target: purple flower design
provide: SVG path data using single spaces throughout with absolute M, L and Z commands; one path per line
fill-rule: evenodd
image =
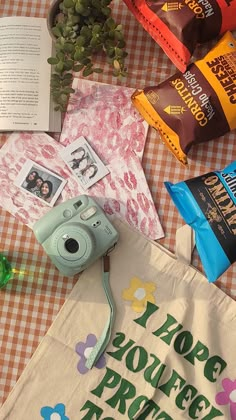
M 95 335 L 90 333 L 87 337 L 86 342 L 78 342 L 76 345 L 75 349 L 76 353 L 80 356 L 80 360 L 77 365 L 77 368 L 80 373 L 83 374 L 87 373 L 89 369 L 85 366 L 87 360 L 92 350 L 96 344 L 97 343 L 97 339 Z M 106 362 L 104 355 L 101 355 L 101 356 L 98 360 L 95 366 L 99 369 L 101 369 L 105 366 Z
M 229 404 L 230 408 L 231 420 L 236 420 L 236 380 L 232 381 L 228 378 L 226 378 L 222 380 L 222 386 L 224 390 L 224 391 L 218 393 L 215 398 L 216 403 L 220 405 L 225 405 Z

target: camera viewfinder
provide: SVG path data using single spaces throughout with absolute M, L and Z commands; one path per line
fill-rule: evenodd
M 77 202 L 73 204 L 73 205 L 76 210 L 82 205 L 82 201 L 80 200 L 77 201 Z

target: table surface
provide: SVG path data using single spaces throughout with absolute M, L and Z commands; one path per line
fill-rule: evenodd
M 4 289 L 0 289 L 0 405 L 4 402 L 42 338 L 45 334 L 78 278 L 67 278 L 60 275 L 43 251 L 42 247 L 37 243 L 31 230 L 16 220 L 8 213 L 0 208 L 0 219 L 1 239 L 0 252 L 4 252 L 14 266 L 20 270 Z M 176 228 L 183 226 L 183 221 L 166 191 L 163 182 L 167 181 L 176 182 L 206 173 L 212 170 L 220 170 L 236 159 L 236 154 L 234 144 L 236 140 L 236 130 L 219 139 L 194 147 L 189 155 L 189 165 L 186 169 L 167 151 L 166 146 L 161 143 L 155 131 L 150 127 L 148 134 L 143 161 L 143 165 L 146 176 L 166 237 L 159 242 L 170 250 L 174 251 Z M 126 5 L 120 0 L 113 0 L 114 17 L 118 22 L 122 23 L 126 38 L 128 55 L 127 62 L 129 75 L 121 84 L 134 88 L 142 88 L 156 85 L 177 71 L 161 49 L 143 29 L 127 9 Z M 12 16 L 16 15 L 45 17 L 51 0 L 0 0 L 0 16 Z M 236 300 L 236 264 L 234 264 L 218 280 L 215 285 Z M 117 84 L 117 80 L 106 72 L 90 79 L 106 83 Z M 202 57 L 216 41 L 197 48 L 193 60 Z M 202 270 L 199 258 L 195 250 L 193 258 L 193 265 Z M 0 146 L 7 140 L 9 134 L 0 134 Z

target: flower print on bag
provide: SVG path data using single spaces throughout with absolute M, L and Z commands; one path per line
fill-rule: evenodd
M 80 356 L 80 359 L 77 365 L 77 368 L 80 373 L 83 374 L 87 373 L 89 369 L 85 366 L 88 358 L 90 354 L 95 346 L 97 342 L 97 337 L 93 334 L 89 334 L 87 337 L 86 342 L 78 342 L 76 345 L 75 349 L 76 353 Z M 98 369 L 102 369 L 106 365 L 106 361 L 104 355 L 100 355 L 102 356 L 100 357 L 95 365 Z
M 216 395 L 215 400 L 218 405 L 228 405 L 230 406 L 230 410 L 231 420 L 236 420 L 236 380 L 233 381 L 228 378 L 226 378 L 222 380 L 222 386 L 224 390 L 224 391 L 220 392 Z
M 123 299 L 131 302 L 131 306 L 134 311 L 140 313 L 144 311 L 148 302 L 155 303 L 155 298 L 153 293 L 155 292 L 156 288 L 156 284 L 153 282 L 147 282 L 143 281 L 137 277 L 133 277 L 130 282 L 130 284 L 129 288 L 123 290 L 122 295 Z
M 61 403 L 60 403 L 56 405 L 55 406 L 54 408 L 47 406 L 41 408 L 40 413 L 44 420 L 71 420 L 65 414 L 65 405 Z

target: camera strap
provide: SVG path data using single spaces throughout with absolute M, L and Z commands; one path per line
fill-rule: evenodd
M 108 320 L 101 335 L 93 349 L 90 354 L 86 362 L 86 366 L 89 370 L 94 366 L 102 354 L 105 350 L 110 340 L 112 330 L 115 318 L 115 314 L 116 310 L 115 305 L 112 294 L 109 281 L 110 267 L 110 258 L 108 254 L 103 257 L 103 265 L 102 282 L 103 286 L 109 306 L 110 310 L 110 315 Z

